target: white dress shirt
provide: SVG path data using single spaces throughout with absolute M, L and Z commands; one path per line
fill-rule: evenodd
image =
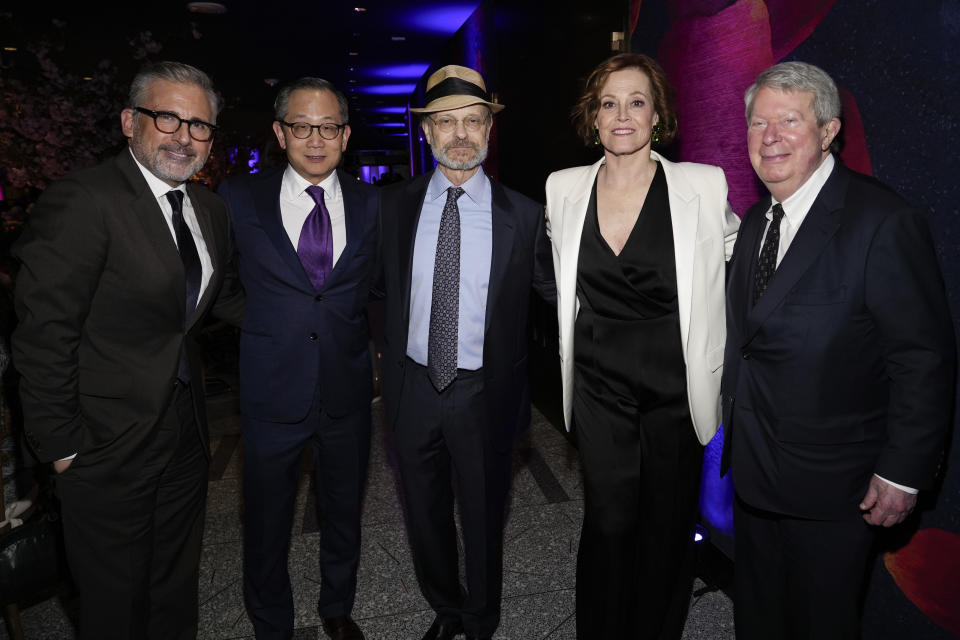
M 170 190 L 179 190 L 184 194 L 182 212 L 185 221 L 195 242 L 202 270 L 198 301 L 202 298 L 212 275 L 213 270 L 211 257 L 206 247 L 195 211 L 183 183 L 174 189 L 157 177 L 145 167 L 133 156 L 134 160 L 144 177 L 152 193 L 157 200 L 173 239 L 176 244 L 176 232 L 174 228 L 172 218 L 173 214 L 172 207 L 166 195 Z
M 303 225 L 316 203 L 306 189 L 313 184 L 301 176 L 288 164 L 282 179 L 280 194 L 280 209 L 283 226 L 294 248 L 297 248 Z M 318 184 L 324 191 L 324 203 L 330 216 L 333 241 L 333 265 L 335 266 L 346 244 L 345 208 L 337 172 L 336 171 Z

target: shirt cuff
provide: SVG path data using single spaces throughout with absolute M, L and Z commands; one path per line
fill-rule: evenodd
M 874 474 L 876 477 L 890 485 L 907 493 L 915 495 L 920 492 L 916 489 L 898 484 L 888 480 L 877 474 Z
M 78 454 L 76 453 L 71 455 L 57 460 L 58 461 L 62 461 L 71 460 L 75 458 Z

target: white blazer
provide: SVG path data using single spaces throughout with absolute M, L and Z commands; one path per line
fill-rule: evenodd
M 676 265 L 679 319 L 691 418 L 700 443 L 706 444 L 717 431 L 720 421 L 720 384 L 725 342 L 725 262 L 731 255 L 740 221 L 727 202 L 727 185 L 722 169 L 710 165 L 671 162 L 652 151 L 650 156 L 663 166 L 668 188 Z M 573 328 L 580 305 L 576 295 L 576 286 L 581 235 L 591 192 L 598 170 L 606 160 L 602 159 L 592 165 L 571 168 L 552 173 L 546 181 L 547 229 L 551 238 L 557 289 L 557 301 L 564 418 L 567 430 L 571 429 L 574 361 Z

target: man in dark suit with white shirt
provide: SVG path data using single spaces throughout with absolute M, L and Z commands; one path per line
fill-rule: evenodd
M 377 189 L 337 169 L 351 133 L 346 98 L 329 81 L 306 77 L 283 87 L 276 97 L 273 130 L 288 159 L 283 168 L 226 180 L 218 192 L 227 200 L 235 232 L 241 280 L 248 296 L 240 342 L 240 372 L 244 449 L 244 594 L 258 640 L 291 638 L 293 633 L 294 604 L 287 564 L 295 502 L 301 476 L 301 458 L 307 443 L 312 444 L 317 502 L 322 514 L 320 532 L 320 590 L 317 607 L 324 631 L 335 640 L 362 640 L 363 634 L 350 615 L 354 602 L 360 546 L 361 502 L 370 444 L 373 381 L 365 310 L 376 260 Z
M 746 93 L 749 156 L 753 167 L 772 195 L 753 206 L 744 218 L 729 269 L 726 351 L 722 384 L 724 420 L 728 433 L 723 462 L 732 466 L 735 486 L 735 619 L 738 638 L 859 638 L 859 605 L 876 528 L 895 526 L 915 508 L 918 490 L 933 489 L 953 414 L 956 356 L 953 330 L 927 216 L 877 181 L 845 168 L 830 151 L 840 128 L 840 98 L 835 84 L 823 70 L 805 63 L 787 61 L 762 72 Z
M 228 215 L 221 199 L 187 180 L 202 168 L 210 152 L 220 102 L 207 75 L 186 64 L 164 62 L 148 66 L 135 77 L 120 121 L 130 147 L 98 166 L 72 174 L 48 187 L 34 209 L 13 252 L 22 262 L 15 293 L 19 324 L 13 338 L 27 437 L 40 459 L 55 463 L 68 562 L 80 595 L 80 637 L 84 639 L 163 640 L 197 637 L 199 567 L 209 455 L 200 354 L 196 337 L 208 312 L 239 324 L 244 301 L 232 269 L 233 251 Z

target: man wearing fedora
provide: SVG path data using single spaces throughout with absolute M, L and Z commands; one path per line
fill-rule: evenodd
M 393 429 L 414 563 L 421 591 L 437 615 L 423 640 L 447 640 L 465 632 L 468 638 L 491 638 L 499 623 L 502 582 L 502 534 L 511 467 L 511 447 L 515 434 L 529 423 L 526 320 L 531 286 L 551 300 L 555 290 L 540 205 L 490 179 L 480 166 L 486 156 L 493 115 L 504 107 L 491 101 L 479 72 L 452 64 L 438 70 L 428 78 L 424 107 L 410 111 L 421 115 L 421 126 L 439 168 L 382 192 L 380 217 L 386 305 L 386 350 L 384 362 L 384 394 L 387 424 Z M 456 496 L 462 524 L 466 585 L 459 581 L 457 532 L 453 515 Z

